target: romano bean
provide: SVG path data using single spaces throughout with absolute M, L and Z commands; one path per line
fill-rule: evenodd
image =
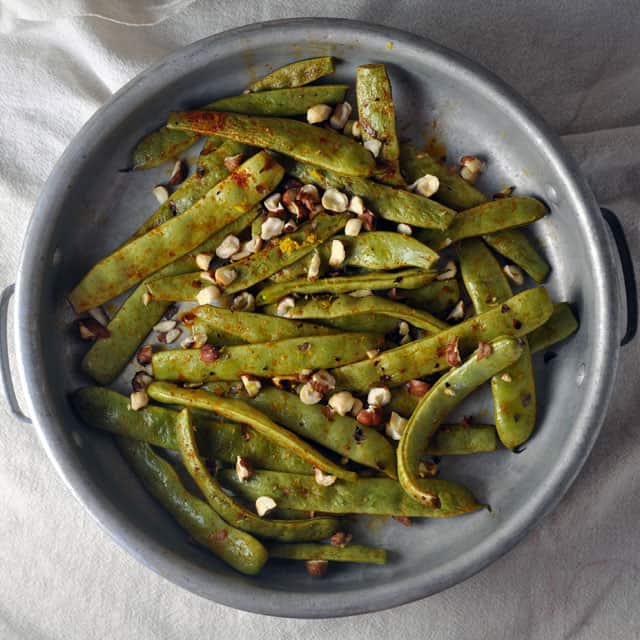
M 240 482 L 235 474 L 227 469 L 218 473 L 221 484 L 242 498 L 253 500 L 262 495 L 270 495 L 281 508 L 305 509 L 322 513 L 343 514 L 359 514 L 418 517 L 449 517 L 476 511 L 482 508 L 468 490 L 460 484 L 440 479 L 426 479 L 422 482 L 440 497 L 440 507 L 436 509 L 428 504 L 421 504 L 406 494 L 397 481 L 387 478 L 360 478 L 353 482 L 337 483 L 328 487 L 318 486 L 313 477 L 295 474 L 258 470 L 245 482 Z
M 277 185 L 284 173 L 283 168 L 267 154 L 262 152 L 252 157 L 205 195 L 185 213 L 164 223 L 125 245 L 96 264 L 70 294 L 69 299 L 76 312 L 82 312 L 100 305 L 118 295 L 145 278 L 198 246 L 214 233 L 247 212 Z
M 553 311 L 547 322 L 538 328 L 529 335 L 529 343 L 532 354 L 546 349 L 550 346 L 565 339 L 577 331 L 579 324 L 568 303 L 562 302 L 554 305 Z
M 156 454 L 148 444 L 125 438 L 119 438 L 118 443 L 121 451 L 147 490 L 194 540 L 211 551 L 222 560 L 241 573 L 252 575 L 258 574 L 268 558 L 267 552 L 262 544 L 252 536 L 229 525 L 204 502 L 186 490 L 172 466 Z
M 392 185 L 403 186 L 405 182 L 400 172 L 399 163 L 400 152 L 396 128 L 395 110 L 390 83 L 385 66 L 381 64 L 367 64 L 358 67 L 356 73 L 356 91 L 358 111 L 358 119 L 362 132 L 362 138 L 365 142 L 373 139 L 382 142 L 382 147 L 377 160 L 384 170 L 376 177 L 381 181 Z
M 518 229 L 511 229 L 485 235 L 482 237 L 492 249 L 520 267 L 532 277 L 536 282 L 541 283 L 546 279 L 550 271 L 550 267 L 546 260 L 541 256 L 527 237 L 524 232 Z
M 417 151 L 412 144 L 401 144 L 400 149 L 400 166 L 407 180 L 412 183 L 427 174 L 434 175 L 439 179 L 440 185 L 438 190 L 431 198 L 456 210 L 464 210 L 472 208 L 484 203 L 487 199 L 484 194 L 457 174 L 451 174 L 447 166 L 432 157 L 427 152 Z
M 259 306 L 275 302 L 292 293 L 305 294 L 326 293 L 337 294 L 353 292 L 363 290 L 383 290 L 395 288 L 404 289 L 413 289 L 421 287 L 435 279 L 436 272 L 413 269 L 408 269 L 403 271 L 391 272 L 372 272 L 351 276 L 341 276 L 321 278 L 312 282 L 306 278 L 302 278 L 267 286 L 256 295 L 256 302 Z
M 460 288 L 456 279 L 449 279 L 445 280 L 436 280 L 420 288 L 411 290 L 405 290 L 401 292 L 401 300 L 411 306 L 426 310 L 434 314 L 442 314 L 446 312 L 457 303 L 460 298 Z
M 169 380 L 197 382 L 220 380 L 239 380 L 241 375 L 251 375 L 261 377 L 296 375 L 304 369 L 316 370 L 330 368 L 340 363 L 356 362 L 367 357 L 365 352 L 382 347 L 382 337 L 372 334 L 339 333 L 334 335 L 301 337 L 269 342 L 224 347 L 217 353 L 214 361 L 205 361 L 200 350 L 196 349 L 176 350 L 166 350 L 155 353 L 152 360 L 154 375 L 159 380 Z
M 203 459 L 201 458 L 188 408 L 180 412 L 176 424 L 176 435 L 183 464 L 213 510 L 230 525 L 259 537 L 286 542 L 305 542 L 326 539 L 338 530 L 340 523 L 337 518 L 321 517 L 304 520 L 271 520 L 260 517 L 226 494 L 209 472 Z
M 467 238 L 480 236 L 529 224 L 543 217 L 547 212 L 545 205 L 538 200 L 528 197 L 511 197 L 490 201 L 459 213 L 455 218 L 449 228 L 443 231 L 430 229 L 417 232 L 417 239 L 437 250 L 445 247 L 454 242 Z
M 290 392 L 271 387 L 266 387 L 254 398 L 247 398 L 245 393 L 240 391 L 239 396 L 278 423 L 305 438 L 317 442 L 330 450 L 356 462 L 383 472 L 392 478 L 396 478 L 395 463 L 395 453 L 386 437 L 372 428 L 361 425 L 351 416 L 343 416 L 331 411 L 324 405 L 304 405 L 297 396 Z M 220 389 L 215 386 L 211 390 L 215 393 Z
M 319 103 L 334 104 L 344 100 L 348 86 L 344 85 L 322 85 L 324 86 L 297 88 L 282 88 L 257 94 L 244 94 L 218 100 L 208 104 L 202 108 L 259 116 L 295 116 L 304 115 L 309 107 Z M 133 154 L 133 169 L 147 169 L 157 166 L 174 157 L 194 144 L 199 139 L 199 134 L 174 130 L 164 126 L 145 137 L 135 148 Z
M 206 135 L 217 135 L 262 148 L 272 149 L 301 161 L 310 163 L 342 174 L 356 176 L 369 176 L 374 172 L 375 164 L 373 157 L 364 147 L 357 142 L 332 130 L 325 129 L 295 120 L 242 115 L 215 111 L 192 111 L 170 113 L 168 124 L 169 128 L 189 131 Z
M 299 87 L 310 83 L 322 77 L 334 73 L 335 67 L 333 58 L 329 56 L 317 57 L 295 62 L 284 66 L 273 71 L 264 77 L 250 84 L 248 88 L 250 92 L 257 92 L 288 87 Z
M 491 344 L 493 350 L 488 356 L 478 359 L 478 351 L 459 367 L 453 369 L 438 380 L 430 391 L 421 400 L 408 422 L 401 439 L 397 451 L 398 473 L 401 486 L 409 495 L 422 504 L 429 505 L 436 509 L 441 508 L 441 496 L 419 476 L 419 468 L 420 460 L 429 445 L 431 439 L 446 416 L 465 398 L 478 387 L 504 368 L 514 363 L 522 353 L 522 348 L 514 338 L 505 337 L 494 340 Z
M 279 446 L 288 449 L 317 468 L 340 479 L 352 481 L 357 478 L 357 474 L 346 470 L 328 459 L 293 433 L 274 422 L 267 416 L 241 400 L 220 397 L 201 389 L 189 389 L 165 382 L 154 382 L 148 388 L 149 396 L 160 403 L 177 404 L 190 408 L 202 409 L 216 414 L 224 418 L 248 425 Z
M 382 271 L 410 267 L 428 269 L 437 261 L 439 256 L 425 245 L 415 239 L 396 232 L 372 231 L 353 236 L 338 236 L 334 238 L 342 243 L 345 249 L 345 259 L 344 266 L 359 268 L 375 271 Z M 275 282 L 281 282 L 306 276 L 312 256 L 309 255 L 273 274 L 270 279 Z M 318 250 L 321 260 L 320 275 L 324 274 L 329 268 L 332 239 L 319 246 Z
M 74 408 L 83 421 L 91 427 L 172 450 L 178 450 L 175 427 L 178 413 L 174 410 L 159 406 L 150 405 L 139 411 L 131 411 L 129 398 L 109 389 L 98 387 L 85 387 L 73 392 L 71 399 Z M 207 459 L 217 460 L 234 465 L 238 456 L 245 458 L 255 467 L 304 474 L 313 472 L 310 464 L 287 450 L 277 446 L 250 427 L 193 415 L 197 429 L 196 434 L 199 449 Z
M 352 316 L 356 314 L 365 314 L 389 316 L 401 321 L 405 321 L 414 326 L 430 333 L 436 333 L 447 328 L 447 324 L 439 320 L 427 312 L 414 309 L 401 303 L 379 296 L 370 296 L 359 298 L 347 295 L 338 295 L 319 298 L 311 298 L 297 302 L 295 306 L 287 311 L 285 317 L 296 320 L 334 320 Z M 277 305 L 271 305 L 264 308 L 264 312 L 268 314 L 277 314 Z
M 212 344 L 217 344 L 216 336 L 222 333 L 223 337 L 234 336 L 242 343 L 257 343 L 299 337 L 328 335 L 337 333 L 337 331 L 319 324 L 293 320 L 256 313 L 235 311 L 217 308 L 210 305 L 205 305 L 189 310 L 188 315 L 198 323 L 198 330 L 202 331 L 208 335 Z
M 498 436 L 505 447 L 514 448 L 528 439 L 534 429 L 536 417 L 536 394 L 531 355 L 527 340 L 523 338 L 523 352 L 520 358 L 509 367 L 492 378 L 491 385 L 494 407 L 494 415 Z M 489 249 L 480 238 L 464 240 L 459 244 L 458 252 L 463 280 L 477 313 L 481 313 L 503 303 L 512 295 L 511 288 L 500 266 Z
M 82 360 L 82 370 L 101 384 L 109 384 L 116 378 L 136 351 L 140 344 L 162 317 L 170 304 L 166 302 L 151 301 L 146 305 L 144 298 L 149 280 L 160 275 L 170 276 L 190 271 L 195 263 L 193 255 L 187 255 L 165 267 L 148 279 L 143 281 L 123 303 L 108 324 L 109 337 L 95 341 Z M 259 210 L 255 208 L 242 215 L 213 235 L 195 250 L 205 252 L 215 249 L 226 235 L 239 233 L 248 226 L 253 218 L 258 215 Z
M 429 455 L 435 456 L 456 455 L 465 455 L 484 452 L 489 452 L 497 450 L 499 445 L 496 429 L 493 425 L 467 424 L 442 425 L 434 434 L 425 452 Z
M 327 544 L 274 544 L 268 545 L 269 558 L 311 561 L 324 560 L 338 562 L 345 562 L 379 564 L 385 564 L 387 560 L 387 553 L 385 549 L 369 547 L 355 544 L 349 544 L 341 547 Z
M 333 370 L 337 385 L 342 388 L 367 392 L 369 387 L 382 381 L 392 387 L 408 381 L 446 370 L 448 366 L 445 352 L 446 346 L 450 340 L 458 338 L 460 353 L 467 353 L 474 349 L 479 342 L 488 342 L 501 335 L 524 336 L 540 326 L 550 317 L 553 307 L 547 291 L 541 287 L 522 292 L 509 299 L 506 303 L 477 316 L 473 317 L 438 334 L 413 341 L 407 344 L 381 353 L 376 358 L 340 367 Z
M 309 164 L 297 163 L 288 164 L 287 168 L 289 173 L 306 183 L 312 183 L 324 189 L 331 187 L 347 191 L 351 195 L 361 196 L 366 207 L 379 217 L 392 222 L 432 229 L 445 229 L 450 226 L 456 215 L 454 211 L 432 200 L 408 191 L 391 187 L 361 178 L 338 174 L 341 173 L 328 167 L 324 170 L 316 167 L 320 164 L 310 159 Z

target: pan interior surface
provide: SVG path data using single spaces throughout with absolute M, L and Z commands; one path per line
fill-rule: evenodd
M 30 322 L 17 322 L 21 377 L 30 395 L 30 411 L 47 452 L 73 493 L 120 544 L 156 572 L 196 593 L 229 606 L 273 615 L 312 617 L 347 615 L 390 607 L 434 593 L 475 573 L 513 546 L 565 492 L 589 452 L 604 415 L 617 364 L 616 286 L 613 261 L 595 202 L 562 149 L 512 92 L 481 68 L 425 40 L 400 32 L 349 21 L 305 19 L 255 25 L 209 38 L 177 52 L 131 82 L 90 120 L 66 151 L 43 190 L 29 228 L 17 288 L 17 308 Z M 170 110 L 193 108 L 220 97 L 240 93 L 251 80 L 294 59 L 331 54 L 340 60 L 334 81 L 354 83 L 356 65 L 381 61 L 389 67 L 401 135 L 423 147 L 433 139 L 444 144 L 450 163 L 467 154 L 482 155 L 489 167 L 478 186 L 489 195 L 513 184 L 517 195 L 536 195 L 546 202 L 552 212 L 531 230 L 553 268 L 547 286 L 554 300 L 572 301 L 582 324 L 578 333 L 556 349 L 557 357 L 545 365 L 536 357 L 539 409 L 538 428 L 520 455 L 508 451 L 442 460 L 441 477 L 461 481 L 492 509 L 453 519 L 417 521 L 408 529 L 387 518 L 362 518 L 355 530 L 358 541 L 390 549 L 390 562 L 385 566 L 334 565 L 326 580 L 312 580 L 301 566 L 272 561 L 258 578 L 244 578 L 195 545 L 147 495 L 119 455 L 111 437 L 88 429 L 75 417 L 66 399 L 70 391 L 90 382 L 78 370 L 83 349 L 70 328 L 73 317 L 64 296 L 93 263 L 117 247 L 157 206 L 151 188 L 167 179 L 170 166 L 143 172 L 122 172 L 130 163 L 131 150 L 142 136 L 163 123 Z M 481 422 L 493 420 L 489 393 L 477 393 L 463 409 Z

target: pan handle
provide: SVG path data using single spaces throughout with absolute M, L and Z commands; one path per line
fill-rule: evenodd
M 636 335 L 638 324 L 638 302 L 637 291 L 632 258 L 622 225 L 618 217 L 609 209 L 601 207 L 601 212 L 609 227 L 618 251 L 624 284 L 626 299 L 627 315 L 626 330 L 621 340 L 621 346 L 628 344 Z
M 13 376 L 10 366 L 8 344 L 8 321 L 9 303 L 13 294 L 15 289 L 15 285 L 11 284 L 4 289 L 0 295 L 0 366 L 2 390 L 10 410 L 14 417 L 21 422 L 29 424 L 33 421 L 23 413 L 18 402 L 13 384 Z

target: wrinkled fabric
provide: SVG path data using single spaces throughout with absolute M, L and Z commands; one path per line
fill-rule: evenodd
M 64 487 L 29 426 L 21 425 L 0 403 L 0 639 L 120 639 L 220 638 L 271 639 L 384 638 L 546 640 L 561 638 L 624 640 L 640 637 L 640 470 L 640 445 L 637 430 L 640 340 L 622 349 L 616 389 L 602 433 L 583 471 L 557 509 L 510 553 L 468 581 L 430 598 L 389 611 L 348 619 L 313 621 L 281 620 L 239 612 L 198 598 L 153 574 L 120 549 L 95 523 Z M 620 215 L 635 260 L 640 252 L 640 58 L 638 54 L 640 12 L 635 1 L 480 2 L 357 0 L 343 3 L 235 0 L 231 3 L 201 1 L 0 0 L 0 197 L 3 232 L 0 236 L 0 286 L 13 282 L 28 220 L 39 192 L 55 162 L 82 124 L 114 91 L 162 56 L 202 37 L 251 22 L 284 17 L 323 15 L 360 19 L 404 29 L 427 36 L 484 64 L 521 92 L 563 138 L 589 180 L 599 201 Z

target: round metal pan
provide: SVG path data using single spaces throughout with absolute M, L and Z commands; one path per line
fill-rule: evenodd
M 383 609 L 427 596 L 469 577 L 509 550 L 561 499 L 582 466 L 599 431 L 612 390 L 618 358 L 622 291 L 615 248 L 591 192 L 557 139 L 514 91 L 481 67 L 425 39 L 384 27 L 343 20 L 301 19 L 258 24 L 216 35 L 176 52 L 130 82 L 93 116 L 66 150 L 43 189 L 27 233 L 16 288 L 18 368 L 28 399 L 27 411 L 50 458 L 72 493 L 115 540 L 152 570 L 199 595 L 236 608 L 273 615 L 300 617 L 341 616 Z M 539 417 L 536 433 L 519 456 L 508 451 L 443 461 L 442 476 L 464 482 L 493 509 L 458 518 L 419 522 L 408 530 L 389 520 L 363 518 L 357 533 L 359 540 L 391 549 L 387 566 L 336 566 L 324 580 L 312 580 L 299 565 L 271 563 L 259 577 L 248 579 L 223 566 L 215 557 L 194 545 L 145 492 L 121 458 L 109 436 L 88 429 L 74 416 L 67 399 L 68 392 L 88 382 L 77 370 L 82 349 L 70 328 L 72 317 L 64 297 L 88 267 L 119 245 L 155 207 L 151 187 L 167 178 L 166 166 L 147 172 L 119 172 L 130 163 L 130 152 L 140 137 L 164 122 L 169 110 L 195 107 L 218 97 L 239 93 L 256 76 L 295 59 L 328 54 L 341 60 L 335 80 L 353 83 L 357 64 L 384 61 L 391 76 L 402 133 L 422 145 L 431 135 L 446 143 L 450 159 L 474 152 L 487 158 L 489 168 L 480 185 L 488 194 L 514 184 L 518 194 L 534 194 L 547 202 L 552 213 L 536 225 L 534 231 L 554 270 L 547 285 L 554 299 L 572 301 L 582 323 L 579 332 L 556 350 L 557 357 L 545 365 L 538 359 Z M 490 398 L 480 393 L 464 412 L 490 417 Z M 5 384 L 11 380 L 5 360 Z

